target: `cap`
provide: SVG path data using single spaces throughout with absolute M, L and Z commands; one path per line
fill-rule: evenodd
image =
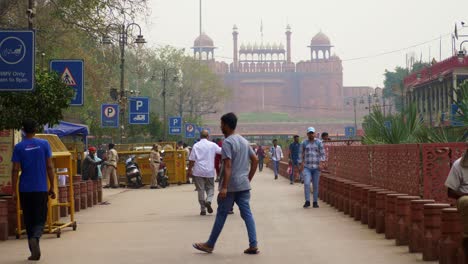
M 307 129 L 307 133 L 315 133 L 315 128 L 314 127 L 310 127 Z
M 95 152 L 96 150 L 96 148 L 94 147 L 90 147 L 89 146 L 88 151 L 93 152 L 91 151 Z

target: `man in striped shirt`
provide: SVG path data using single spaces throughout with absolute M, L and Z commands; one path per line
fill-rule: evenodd
M 304 140 L 301 144 L 299 152 L 299 159 L 298 163 L 301 164 L 301 170 L 303 174 L 304 179 L 304 183 L 305 203 L 303 207 L 306 208 L 310 207 L 310 186 L 311 180 L 313 185 L 313 207 L 318 208 L 318 190 L 320 174 L 319 166 L 321 161 L 325 161 L 325 153 L 322 141 L 315 138 L 315 128 L 309 127 L 307 130 L 307 135 L 308 139 Z

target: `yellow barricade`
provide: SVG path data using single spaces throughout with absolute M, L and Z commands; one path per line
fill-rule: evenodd
M 182 184 L 186 183 L 187 179 L 186 174 L 186 150 L 170 150 L 164 152 L 164 156 L 163 160 L 167 167 L 167 172 L 169 180 L 169 183 L 174 184 Z

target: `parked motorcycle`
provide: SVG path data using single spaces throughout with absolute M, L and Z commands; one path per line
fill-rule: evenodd
M 127 183 L 127 187 L 132 188 L 139 188 L 143 186 L 141 174 L 141 172 L 139 168 L 137 163 L 133 160 L 135 159 L 135 155 L 131 155 L 126 161 L 126 171 Z
M 157 185 L 163 188 L 169 186 L 168 178 L 167 173 L 167 169 L 166 165 L 163 161 L 164 150 L 162 151 L 161 152 L 161 157 L 159 169 L 157 177 Z

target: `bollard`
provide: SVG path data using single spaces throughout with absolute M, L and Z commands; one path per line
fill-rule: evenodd
M 397 193 L 393 191 L 383 191 L 381 192 L 377 192 L 376 195 L 376 233 L 380 234 L 385 232 L 385 215 L 386 217 L 385 210 L 386 206 L 385 203 L 386 199 L 386 195 L 388 194 Z
M 0 200 L 0 241 L 4 241 L 8 239 L 8 204 L 7 200 Z
M 446 208 L 442 209 L 441 224 L 441 237 L 439 243 L 440 248 L 439 263 L 442 264 L 461 264 L 465 263 L 464 258 L 464 254 L 462 246 L 461 247 L 463 237 L 462 234 L 462 225 L 460 216 L 456 208 Z
M 435 204 L 425 204 L 423 214 L 424 212 L 424 227 L 423 250 L 423 261 L 434 261 L 438 260 L 439 256 L 439 242 L 441 235 L 441 221 L 442 209 L 451 207 L 449 204 L 433 203 Z
M 370 190 L 377 189 L 381 189 L 378 187 L 373 186 L 371 187 L 366 187 L 362 189 L 361 197 L 360 202 L 361 200 L 361 224 L 366 225 L 368 224 L 368 209 L 369 205 L 368 196 Z
M 87 196 L 88 198 L 87 191 L 87 183 L 82 181 L 80 184 L 81 189 L 80 191 L 81 195 L 80 204 L 82 210 L 86 209 L 87 207 Z
M 411 224 L 410 218 L 411 212 L 411 201 L 420 199 L 420 196 L 401 196 L 397 197 L 396 204 L 396 209 L 395 213 L 397 225 L 395 236 L 396 240 L 396 246 L 408 245 L 409 237 L 409 228 Z
M 59 203 L 67 203 L 68 201 L 68 187 L 66 186 L 59 186 Z M 68 207 L 64 206 L 59 206 L 60 216 L 60 217 L 64 217 L 68 216 Z
M 350 208 L 351 202 L 351 192 L 352 184 L 355 184 L 355 182 L 349 181 L 344 184 L 344 200 L 343 204 L 344 212 L 345 215 L 349 215 L 351 210 Z
M 343 211 L 343 203 L 344 197 L 343 195 L 344 183 L 347 181 L 343 179 L 338 179 L 337 190 L 337 208 L 339 212 Z
M 435 203 L 435 200 L 426 199 L 424 200 L 411 200 L 410 205 L 411 210 L 410 217 L 409 239 L 408 243 L 409 247 L 409 252 L 412 253 L 422 252 L 423 248 L 423 242 L 424 232 L 423 234 L 424 226 L 423 222 L 424 216 L 423 210 L 425 204 L 431 204 Z
M 354 196 L 353 200 L 354 204 L 353 209 L 353 216 L 355 221 L 360 221 L 361 219 L 361 198 L 363 190 L 365 187 L 369 187 L 369 185 L 363 184 L 356 184 L 354 190 Z
M 72 177 L 73 179 L 73 183 L 80 183 L 82 180 L 82 176 L 80 175 L 76 175 Z
M 329 201 L 328 202 L 331 207 L 335 206 L 334 205 L 335 199 L 335 191 L 334 193 L 335 182 L 334 177 L 330 177 L 328 180 L 329 197 Z
M 374 189 L 369 190 L 367 200 L 368 198 L 368 214 L 367 219 L 368 217 L 368 222 L 367 224 L 370 229 L 371 229 L 375 228 L 376 224 L 376 200 L 377 192 L 387 191 L 386 189 L 378 188 Z
M 81 207 L 81 186 L 79 182 L 74 182 L 73 184 L 74 198 L 75 208 L 75 212 L 79 212 Z
M 394 239 L 395 237 L 397 225 L 396 217 L 395 213 L 396 205 L 396 201 L 397 197 L 402 196 L 407 196 L 407 194 L 398 193 L 394 193 L 392 194 L 387 194 L 385 200 L 385 238 L 388 239 Z
M 97 181 L 93 181 L 93 205 L 97 205 L 98 201 L 98 183 Z
M 87 207 L 92 207 L 93 205 L 93 181 L 91 180 L 89 180 L 85 183 L 87 183 Z

